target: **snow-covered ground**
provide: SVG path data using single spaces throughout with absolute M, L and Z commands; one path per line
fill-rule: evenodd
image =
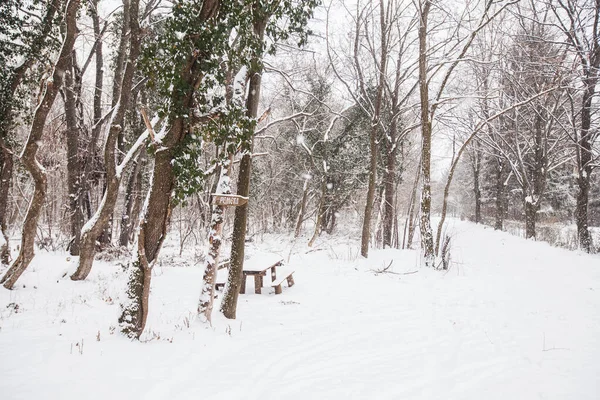
M 263 242 L 252 244 L 250 251 L 271 251 L 281 254 L 294 267 L 296 285 L 275 296 L 271 287 L 256 295 L 249 279 L 246 295 L 240 295 L 237 320 L 226 320 L 216 312 L 212 327 L 194 320 L 202 272 L 199 267 L 155 267 L 148 326 L 142 342 L 131 342 L 118 334 L 116 326 L 124 274 L 119 266 L 98 261 L 87 282 L 72 282 L 62 275 L 74 266 L 65 254 L 40 252 L 13 292 L 0 288 L 0 399 L 411 399 L 600 399 L 600 258 L 556 248 L 464 222 L 453 222 L 453 268 L 446 273 L 420 267 L 416 251 L 372 250 L 369 260 L 358 258 L 358 241 L 338 236 L 321 238 L 311 250 L 300 241 L 293 246 L 286 237 L 265 236 Z M 387 273 L 376 273 L 390 264 Z

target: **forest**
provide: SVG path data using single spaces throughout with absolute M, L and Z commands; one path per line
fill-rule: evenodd
M 47 280 L 60 282 L 64 294 L 95 284 L 111 267 L 122 284 L 110 297 L 111 320 L 96 330 L 108 329 L 134 341 L 160 336 L 147 327 L 156 300 L 154 282 L 164 269 L 194 270 L 189 283 L 195 292 L 195 310 L 183 325 L 218 326 L 240 318 L 239 304 L 250 300 L 244 293 L 248 259 L 262 243 L 292 266 L 295 254 L 332 254 L 341 237 L 353 243 L 342 258 L 361 264 L 377 275 L 409 280 L 414 272 L 435 280 L 466 267 L 468 257 L 507 240 L 529 255 L 545 241 L 568 260 L 587 256 L 585 265 L 600 265 L 600 151 L 600 0 L 72 0 L 1 0 L 0 9 L 0 277 L 7 305 L 0 323 L 23 306 L 14 298 Z M 455 226 L 483 229 L 481 235 L 497 235 L 477 247 L 477 238 L 462 239 Z M 311 289 L 296 264 L 297 287 L 284 290 L 284 294 Z M 380 259 L 394 250 L 407 269 L 395 270 L 400 261 Z M 47 268 L 53 275 L 33 275 Z M 259 294 L 262 277 L 254 285 Z

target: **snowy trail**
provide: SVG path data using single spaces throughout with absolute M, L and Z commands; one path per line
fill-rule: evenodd
M 467 223 L 455 222 L 453 251 L 456 264 L 448 273 L 419 268 L 416 251 L 372 251 L 370 260 L 354 259 L 358 243 L 341 242 L 310 253 L 298 245 L 289 263 L 296 267 L 296 285 L 276 297 L 270 288 L 255 296 L 249 280 L 248 294 L 240 296 L 238 320 L 229 321 L 217 315 L 212 328 L 193 320 L 201 277 L 198 268 L 159 268 L 153 281 L 147 339 L 155 338 L 147 343 L 132 343 L 109 331 L 116 320 L 122 275 L 117 267 L 99 265 L 88 283 L 73 283 L 60 278 L 67 265 L 63 254 L 36 258 L 35 270 L 24 275 L 25 288 L 0 293 L 0 392 L 12 399 L 53 398 L 226 399 L 344 399 L 534 399 L 600 399 L 600 258 L 554 248 Z M 419 272 L 406 275 L 376 274 L 371 270 L 390 264 L 395 273 Z M 83 354 L 70 347 L 85 339 Z M 290 244 L 266 243 L 261 247 L 282 248 Z M 10 303 L 20 304 L 21 311 L 15 313 Z

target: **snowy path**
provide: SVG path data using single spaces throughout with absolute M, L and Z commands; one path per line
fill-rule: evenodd
M 456 222 L 453 252 L 456 263 L 448 274 L 419 268 L 416 251 L 373 251 L 370 260 L 355 259 L 357 243 L 322 244 L 322 251 L 309 252 L 297 245 L 290 263 L 296 268 L 296 285 L 276 297 L 269 288 L 261 295 L 241 295 L 237 321 L 228 321 L 218 315 L 212 329 L 192 320 L 202 272 L 195 268 L 159 268 L 154 278 L 147 339 L 156 338 L 146 343 L 132 343 L 110 331 L 118 313 L 118 297 L 122 275 L 118 268 L 100 264 L 88 283 L 74 283 L 60 278 L 67 265 L 64 255 L 46 255 L 36 258 L 35 269 L 23 276 L 24 289 L 0 292 L 0 391 L 2 399 L 125 399 L 281 399 L 600 399 L 600 258 L 557 249 L 465 223 Z M 391 262 L 394 273 L 419 272 L 405 275 L 372 273 Z M 289 244 L 270 243 L 263 247 L 284 247 L 282 254 L 289 252 Z

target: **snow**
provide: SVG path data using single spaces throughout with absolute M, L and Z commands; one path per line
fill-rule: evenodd
M 412 250 L 371 250 L 369 259 L 359 258 L 359 234 L 347 228 L 335 237 L 324 235 L 309 249 L 304 236 L 295 242 L 285 236 L 265 235 L 263 240 L 249 244 L 246 253 L 256 259 L 282 257 L 294 271 L 295 285 L 276 296 L 268 286 L 261 295 L 254 294 L 252 279 L 248 279 L 246 294 L 240 295 L 237 320 L 227 320 L 220 314 L 217 299 L 211 327 L 194 319 L 202 278 L 201 264 L 189 268 L 154 266 L 149 320 L 141 342 L 130 341 L 117 333 L 118 303 L 124 299 L 125 272 L 115 263 L 97 262 L 87 282 L 72 282 L 64 274 L 77 265 L 67 254 L 39 252 L 14 291 L 0 290 L 0 391 L 6 399 L 56 398 L 65 399 L 135 398 L 140 399 L 237 399 L 508 399 L 599 399 L 600 391 L 600 257 L 559 249 L 464 222 L 451 222 L 453 265 L 447 273 L 419 266 L 419 253 Z

